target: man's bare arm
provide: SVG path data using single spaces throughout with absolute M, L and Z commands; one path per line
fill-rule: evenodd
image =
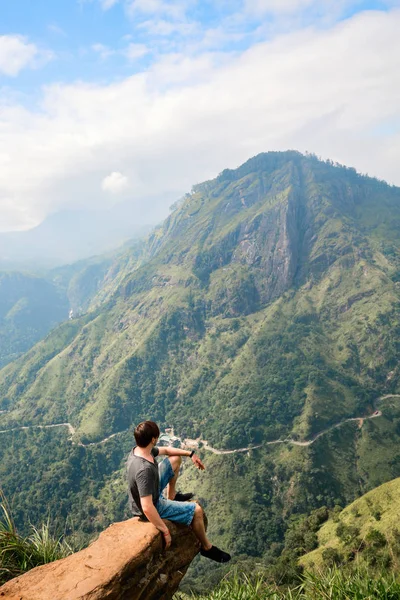
M 152 496 L 150 495 L 140 499 L 142 507 L 143 512 L 149 521 L 151 523 L 163 534 L 166 544 L 167 549 L 171 544 L 171 537 L 168 528 L 163 521 L 153 503 Z
M 163 455 L 172 457 L 175 456 L 179 456 L 190 457 L 191 451 L 185 450 L 180 448 L 168 447 L 158 447 L 159 451 L 159 455 Z M 192 462 L 197 468 L 201 470 L 205 470 L 205 467 L 200 458 L 195 454 L 191 458 Z
M 180 448 L 168 447 L 160 447 L 158 446 L 159 451 L 159 455 L 174 456 L 184 456 L 189 457 L 191 453 L 191 451 L 182 449 Z

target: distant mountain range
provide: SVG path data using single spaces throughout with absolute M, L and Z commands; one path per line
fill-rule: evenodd
M 0 273 L 0 367 L 15 359 L 46 335 L 50 329 L 62 321 L 67 319 L 69 309 L 67 297 L 59 292 L 53 284 L 45 279 L 25 274 L 13 272 L 9 273 Z
M 98 211 L 80 210 L 67 210 L 49 215 L 41 224 L 30 230 L 18 232 L 0 233 L 0 270 L 31 270 L 48 269 L 61 265 L 75 262 L 82 259 L 107 252 L 119 247 L 133 238 L 142 237 L 152 229 L 151 223 L 144 225 L 141 219 L 138 224 L 137 208 L 126 202 L 107 210 Z
M 139 239 L 144 237 L 152 228 L 147 225 L 136 225 L 137 209 L 125 201 L 109 210 L 97 211 L 64 211 L 50 215 L 38 227 L 22 232 L 0 233 L 0 367 L 15 359 L 46 335 L 54 326 L 86 309 L 88 300 L 96 293 L 104 275 L 116 256 L 120 257 Z
M 62 322 L 80 315 L 86 311 L 93 298 L 98 295 L 101 300 L 101 290 L 105 291 L 107 287 L 106 278 L 110 276 L 114 264 L 130 264 L 141 248 L 143 241 L 133 239 L 126 243 L 123 247 L 112 252 L 48 270 L 36 267 L 33 271 L 39 271 L 40 275 L 32 274 L 26 271 L 0 271 L 0 367 L 16 359 L 49 333 L 54 327 Z

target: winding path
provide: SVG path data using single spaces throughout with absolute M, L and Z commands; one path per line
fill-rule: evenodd
M 47 425 L 39 425 L 21 426 L 5 430 L 0 430 L 0 434 L 2 433 L 6 433 L 14 431 L 33 429 L 35 428 L 40 429 L 54 428 L 63 427 L 67 427 L 72 438 L 76 431 L 72 424 L 68 423 L 51 424 Z M 2 411 L 0 412 L 4 413 L 7 411 Z
M 263 445 L 288 444 L 304 447 L 312 445 L 317 439 L 334 429 L 339 427 L 347 422 L 354 421 L 363 421 L 367 419 L 377 418 L 382 416 L 382 411 L 376 411 L 373 415 L 362 417 L 355 417 L 346 419 L 336 424 L 335 424 L 313 436 L 310 440 L 300 441 L 295 440 L 292 438 L 279 439 L 271 441 L 265 442 L 264 443 L 243 448 L 231 450 L 219 450 L 210 446 L 207 441 L 200 439 L 197 441 L 202 443 L 204 448 L 215 454 L 224 454 L 222 455 L 244 452 L 262 447 Z M 185 440 L 183 440 L 183 445 L 185 445 Z
M 243 448 L 226 450 L 221 450 L 214 448 L 205 440 L 200 439 L 194 440 L 183 440 L 178 437 L 182 445 L 186 446 L 188 442 L 202 443 L 204 449 L 219 455 L 224 455 L 245 452 L 262 447 L 264 445 L 289 444 L 304 447 L 310 446 L 318 439 L 324 435 L 348 422 L 357 421 L 362 422 L 365 420 L 381 417 L 383 413 L 377 409 L 372 415 L 366 416 L 347 418 L 325 429 L 313 436 L 310 440 L 298 441 L 292 438 L 278 439 Z M 55 424 L 22 426 L 4 430 L 0 430 L 0 434 L 15 431 L 33 429 L 45 429 L 63 427 L 67 427 L 70 435 L 69 440 L 72 444 L 87 447 L 100 445 L 117 436 L 128 431 L 129 429 L 114 433 L 99 441 L 85 444 L 81 442 L 75 442 L 71 439 L 77 431 L 70 422 Z M 400 398 L 400 394 L 388 394 L 378 398 L 377 401 L 384 400 L 390 398 Z M 6 411 L 0 411 L 0 414 L 8 412 Z

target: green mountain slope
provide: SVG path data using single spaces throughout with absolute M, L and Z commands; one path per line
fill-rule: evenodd
M 51 329 L 60 323 L 67 320 L 70 315 L 74 317 L 81 315 L 102 302 L 109 294 L 109 288 L 113 289 L 118 278 L 124 276 L 125 271 L 135 267 L 141 252 L 142 240 L 133 240 L 126 247 L 103 256 L 94 257 L 48 271 L 38 269 L 38 273 L 14 272 L 0 272 L 0 367 L 16 359 L 47 335 Z
M 141 266 L 118 281 L 111 299 L 95 312 L 86 314 L 71 342 L 44 364 L 43 353 L 64 331 L 55 331 L 51 339 L 0 374 L 0 394 L 13 409 L 8 418 L 35 423 L 36 414 L 44 422 L 71 420 L 81 434 L 96 439 L 112 433 L 149 414 L 183 434 L 202 435 L 222 448 L 256 442 L 294 430 L 301 436 L 309 435 L 335 420 L 372 410 L 374 396 L 397 388 L 396 333 L 399 293 L 395 282 L 398 250 L 392 231 L 400 210 L 400 190 L 294 153 L 257 156 L 236 171 L 223 172 L 217 180 L 196 187 L 194 191 L 150 239 Z M 373 225 L 371 203 L 379 203 L 376 221 Z M 386 249 L 392 235 L 390 255 Z
M 323 557 L 327 549 L 334 549 L 345 556 L 349 542 L 355 544 L 351 537 L 357 538 L 356 546 L 360 556 L 371 541 L 379 541 L 378 545 L 372 546 L 375 556 L 379 555 L 379 550 L 387 546 L 387 542 L 392 542 L 397 558 L 399 553 L 400 535 L 398 531 L 400 503 L 400 479 L 397 478 L 374 489 L 356 500 L 339 513 L 324 523 L 318 533 L 318 548 L 300 558 L 300 563 L 306 567 L 321 566 L 325 563 Z M 374 533 L 379 532 L 381 536 Z
M 48 333 L 50 329 L 68 317 L 68 304 L 65 297 L 59 293 L 58 289 L 48 281 L 43 278 L 29 275 L 24 273 L 11 272 L 7 273 L 0 273 L 0 366 L 4 365 L 22 354 Z
M 101 303 L 110 296 L 118 281 L 125 275 L 126 271 L 131 271 L 136 267 L 142 251 L 144 240 L 140 238 L 134 238 L 122 248 L 103 255 L 96 256 L 67 265 L 56 268 L 46 273 L 47 277 L 68 300 L 69 305 L 74 317 L 81 315 Z
M 46 425 L 70 422 L 75 429 L 74 442 L 98 442 L 110 435 L 127 430 L 146 417 L 173 428 L 180 437 L 200 437 L 216 448 L 233 449 L 261 445 L 248 453 L 213 456 L 202 450 L 210 466 L 206 479 L 196 479 L 196 487 L 216 519 L 209 529 L 217 538 L 229 541 L 236 551 L 260 556 L 268 543 L 280 541 L 291 512 L 306 512 L 324 503 L 348 502 L 371 487 L 399 475 L 400 402 L 394 398 L 378 400 L 382 396 L 399 392 L 399 256 L 400 190 L 342 167 L 294 152 L 261 154 L 235 170 L 227 170 L 214 180 L 194 187 L 134 257 L 123 259 L 83 316 L 63 324 L 21 358 L 0 371 L 0 407 L 9 411 L 0 415 L 1 431 L 24 425 Z M 121 434 L 109 442 L 87 448 L 65 444 L 70 449 L 61 460 L 67 481 L 76 490 L 65 500 L 69 511 L 87 515 L 92 505 L 94 529 L 100 521 L 101 505 L 122 507 L 111 488 L 116 464 L 121 467 L 129 434 Z M 20 508 L 24 494 L 8 474 L 15 466 L 9 436 L 15 448 L 27 448 L 20 431 L 0 435 L 0 445 L 4 454 L 2 484 L 15 498 Z M 56 508 L 62 490 L 56 481 L 50 498 L 38 478 L 36 468 L 46 471 L 51 459 L 38 449 L 29 489 L 42 502 Z M 378 408 L 383 416 L 360 423 L 347 422 L 306 446 L 268 441 L 313 441 L 316 434 L 348 418 L 369 416 Z M 99 478 L 96 489 L 88 490 L 89 472 L 82 467 L 83 456 L 94 452 L 98 458 Z M 109 456 L 108 443 L 115 445 L 112 466 L 105 464 Z M 123 495 L 122 473 L 114 476 Z M 189 469 L 184 475 L 191 484 L 193 474 Z M 223 493 L 221 478 L 230 492 Z M 108 514 L 122 515 L 120 508 Z

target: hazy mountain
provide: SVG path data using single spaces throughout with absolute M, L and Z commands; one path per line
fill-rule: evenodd
M 0 416 L 1 430 L 24 424 L 71 423 L 76 429 L 75 440 L 97 442 L 145 418 L 153 418 L 182 437 L 199 437 L 220 450 L 259 446 L 247 452 L 217 455 L 202 450 L 209 466 L 204 475 L 185 470 L 184 482 L 196 489 L 210 515 L 210 533 L 238 554 L 261 556 L 273 542 L 280 542 L 292 512 L 307 512 L 324 504 L 346 503 L 372 487 L 400 475 L 400 403 L 377 399 L 399 391 L 400 241 L 400 190 L 349 169 L 294 152 L 272 153 L 257 156 L 235 170 L 226 170 L 216 179 L 196 186 L 137 252 L 130 251 L 110 266 L 97 295 L 90 295 L 86 314 L 55 329 L 47 338 L 0 372 L 0 399 L 9 412 Z M 87 447 L 70 445 L 67 428 L 23 431 L 0 435 L 3 454 L 1 477 L 3 487 L 15 499 L 21 520 L 42 518 L 48 507 L 62 517 L 72 514 L 87 535 L 124 515 L 126 500 L 122 461 L 131 443 L 131 433 L 122 433 L 101 444 Z M 40 444 L 35 463 L 21 490 L 15 455 L 8 450 L 11 434 L 21 456 L 35 444 Z M 37 473 L 48 469 L 51 454 L 53 479 L 41 483 Z M 369 416 L 379 407 L 383 415 L 360 422 L 346 419 Z
M 55 213 L 49 216 L 35 228 L 26 231 L 18 232 L 0 233 L 0 269 L 27 270 L 49 269 L 56 266 L 74 262 L 95 255 L 102 254 L 120 246 L 133 238 L 143 237 L 151 230 L 151 226 L 137 224 L 136 208 L 125 202 L 108 210 L 97 211 L 81 210 L 72 210 Z
M 0 367 L 14 360 L 47 335 L 52 328 L 62 322 L 80 315 L 86 311 L 95 296 L 100 303 L 103 295 L 108 295 L 109 285 L 113 286 L 123 265 L 127 268 L 132 267 L 136 262 L 143 244 L 141 240 L 133 240 L 123 248 L 104 255 L 83 260 L 48 271 L 40 269 L 42 277 L 24 272 L 10 271 L 0 272 Z
M 0 273 L 0 367 L 13 360 L 31 347 L 39 340 L 46 335 L 51 328 L 62 321 L 67 319 L 69 308 L 67 299 L 52 283 L 41 278 L 22 273 Z

